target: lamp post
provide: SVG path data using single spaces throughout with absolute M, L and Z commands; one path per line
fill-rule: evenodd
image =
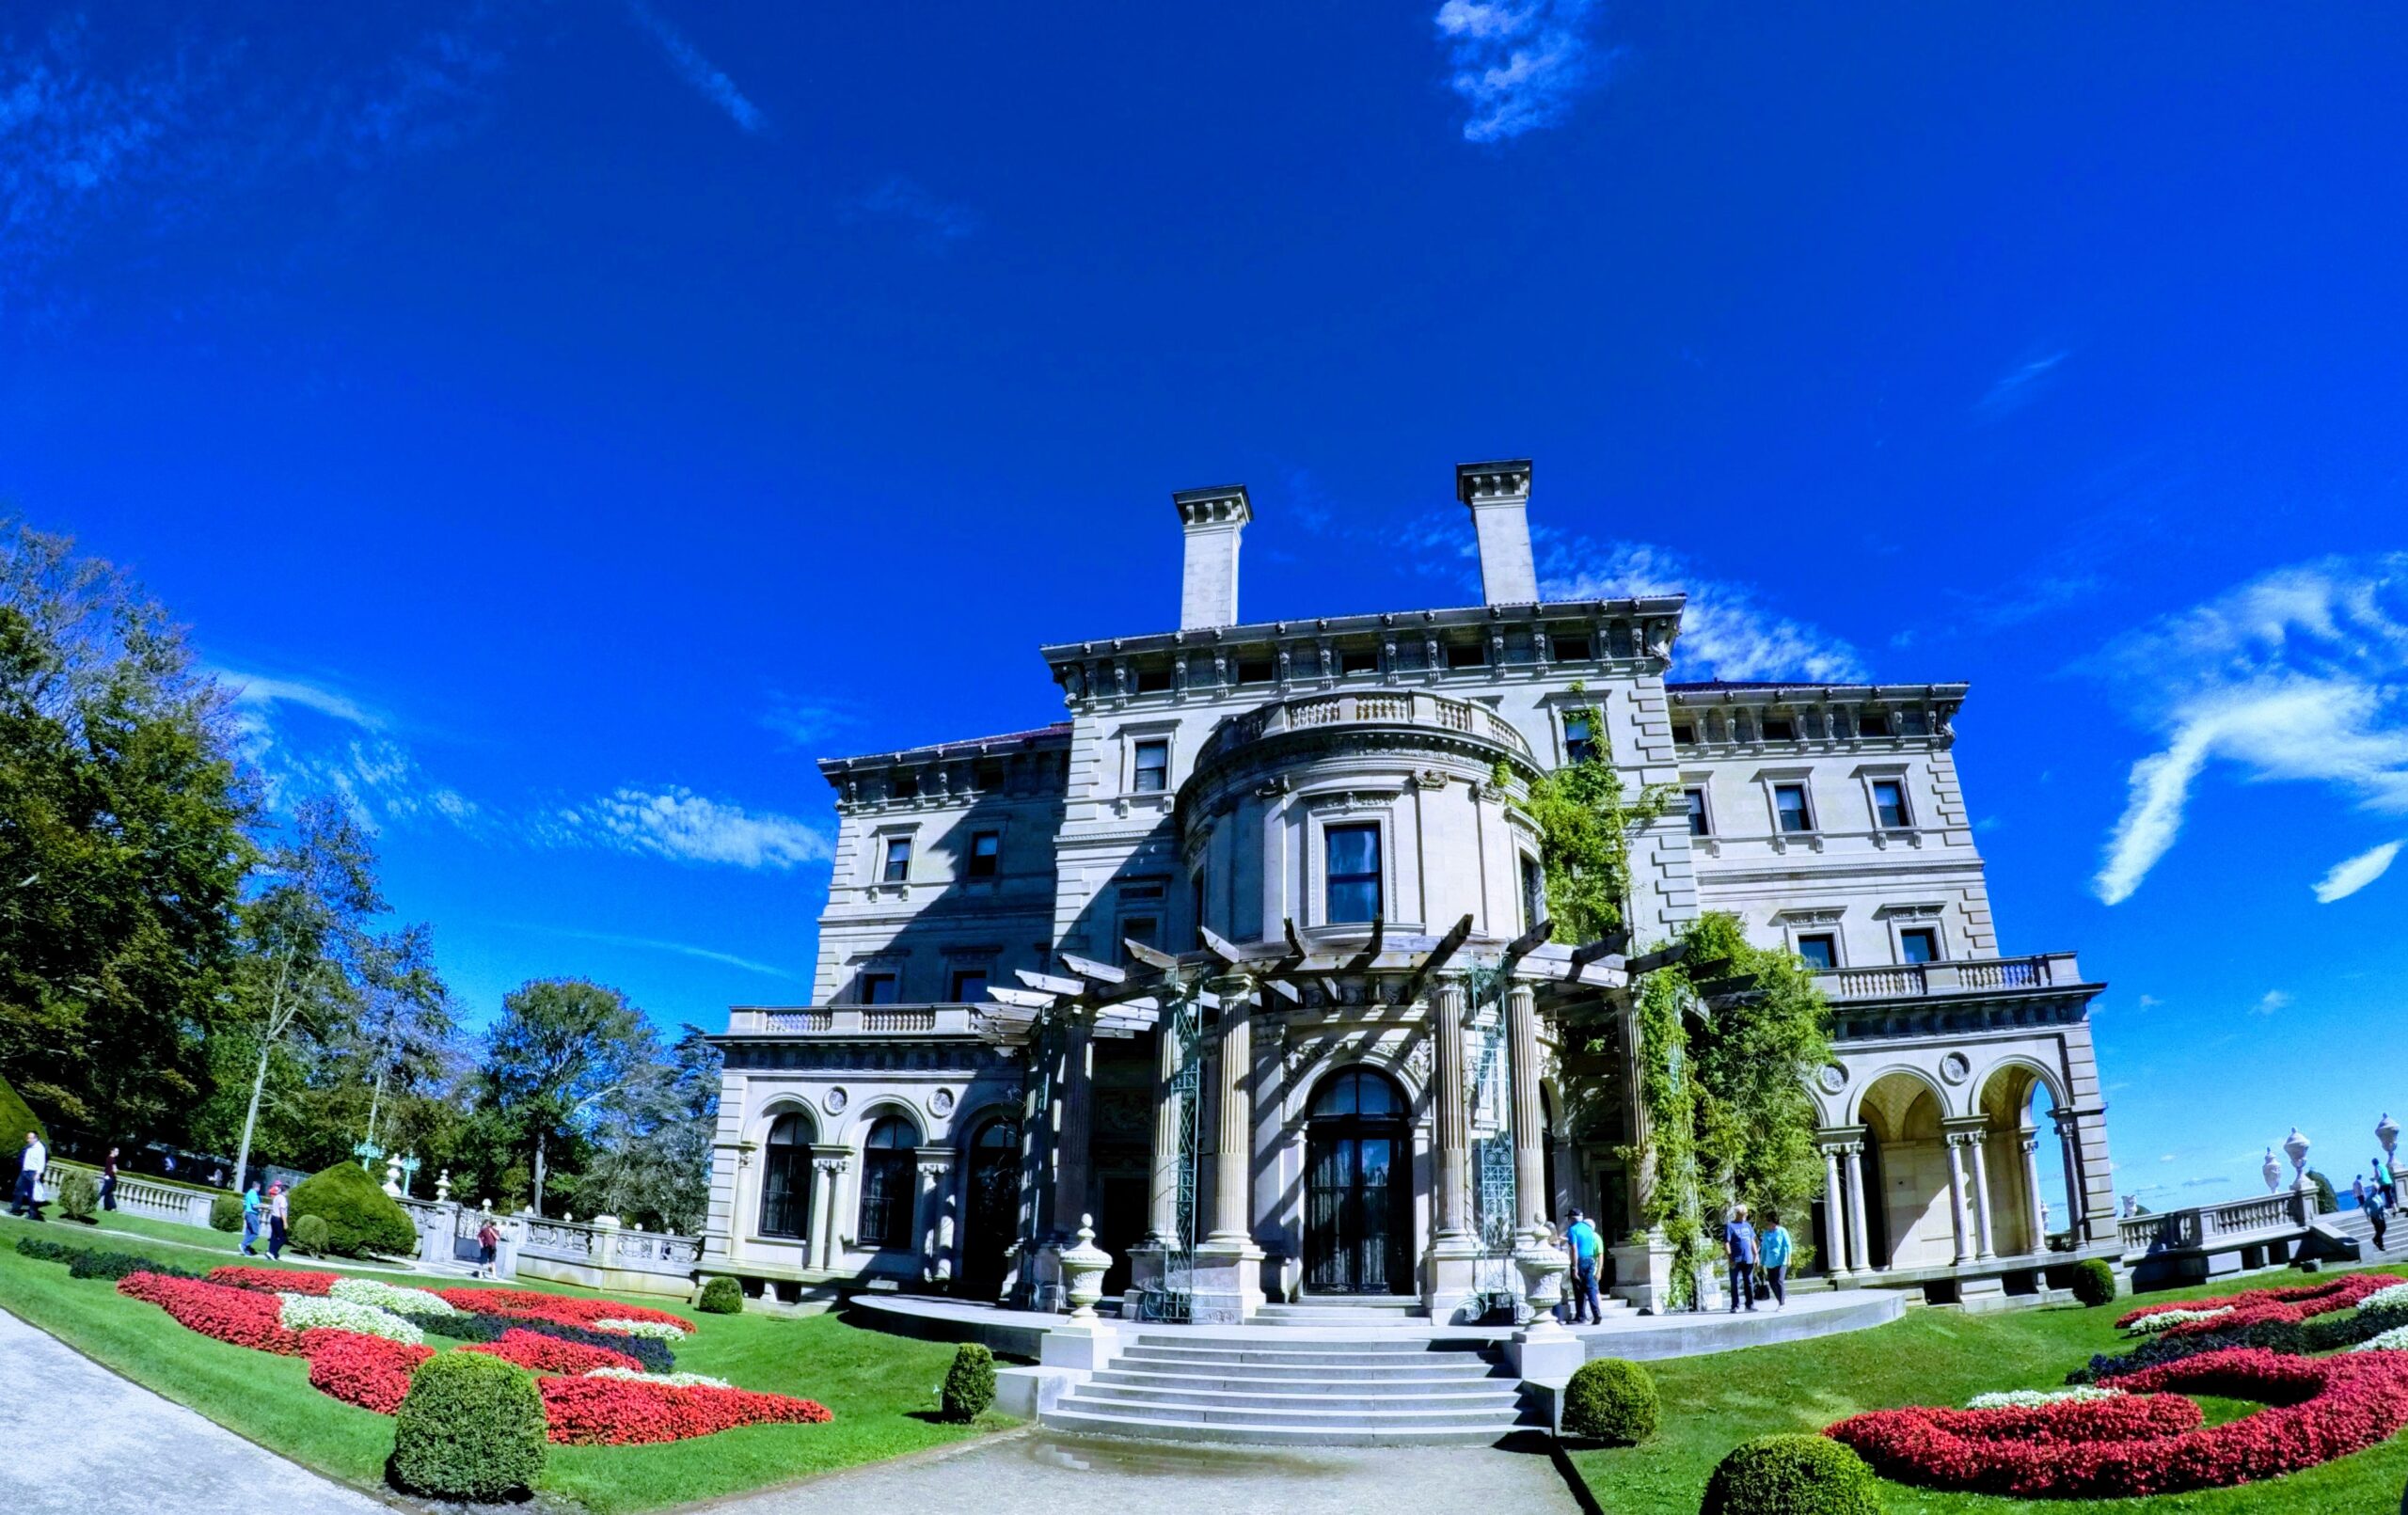
M 404 1196 L 410 1195 L 415 1174 L 420 1167 L 420 1160 L 413 1154 L 406 1154 L 398 1161 L 402 1176 L 402 1189 Z
M 373 1161 L 385 1155 L 385 1150 L 371 1138 L 364 1138 L 352 1150 L 354 1156 L 358 1159 L 364 1171 L 373 1175 Z

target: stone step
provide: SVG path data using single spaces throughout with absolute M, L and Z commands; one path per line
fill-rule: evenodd
M 1475 1357 L 1488 1349 L 1488 1343 L 1434 1341 L 1424 1337 L 1384 1338 L 1380 1337 L 1336 1340 L 1185 1337 L 1148 1334 L 1140 1334 L 1127 1350 L 1225 1359 L 1239 1353 L 1276 1361 L 1307 1361 L 1318 1358 L 1339 1358 L 1350 1361 L 1364 1358 Z
M 1311 1377 L 1336 1370 L 1382 1376 L 1484 1376 L 1492 1366 L 1488 1360 L 1469 1354 L 1356 1355 L 1342 1352 L 1280 1353 L 1246 1350 L 1219 1353 L 1132 1348 L 1110 1360 L 1115 1366 L 1158 1372 L 1211 1376 L 1265 1376 Z
M 1238 1426 L 1280 1427 L 1434 1427 L 1510 1425 L 1519 1416 L 1517 1404 L 1460 1407 L 1447 1405 L 1426 1406 L 1412 1402 L 1370 1408 L 1309 1409 L 1293 1407 L 1220 1406 L 1199 1403 L 1166 1405 L 1090 1397 L 1083 1388 L 1063 1397 L 1062 1407 L 1081 1412 L 1116 1413 L 1134 1417 Z
M 1409 1392 L 1421 1389 L 1465 1389 L 1492 1383 L 1519 1381 L 1504 1367 L 1482 1365 L 1469 1371 L 1423 1372 L 1364 1368 L 1260 1369 L 1229 1374 L 1183 1368 L 1162 1372 L 1142 1365 L 1115 1366 L 1096 1371 L 1091 1381 L 1144 1387 L 1238 1386 L 1266 1392 Z
M 1226 1387 L 1147 1387 L 1092 1382 L 1079 1386 L 1069 1397 L 1084 1405 L 1188 1407 L 1202 1409 L 1312 1412 L 1451 1411 L 1512 1415 L 1521 1403 L 1518 1384 L 1499 1380 L 1497 1387 L 1474 1389 L 1415 1389 L 1399 1392 L 1367 1392 L 1367 1388 L 1313 1392 L 1257 1392 Z
M 1164 1418 L 1070 1408 L 1067 1398 L 1062 1406 L 1042 1412 L 1041 1423 L 1049 1428 L 1085 1434 L 1161 1441 L 1283 1446 L 1341 1446 L 1492 1444 L 1535 1428 L 1501 1417 L 1497 1423 L 1452 1426 L 1379 1424 L 1373 1425 L 1249 1425 L 1185 1418 Z

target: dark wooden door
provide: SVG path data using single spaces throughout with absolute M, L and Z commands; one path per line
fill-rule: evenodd
M 1409 1144 L 1402 1123 L 1342 1119 L 1315 1122 L 1308 1130 L 1306 1256 L 1306 1288 L 1321 1294 L 1388 1294 L 1411 1292 Z

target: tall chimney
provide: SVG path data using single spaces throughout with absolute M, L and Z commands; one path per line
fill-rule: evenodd
M 1529 459 L 1459 465 L 1457 470 L 1458 498 L 1470 508 L 1476 529 L 1484 602 L 1492 606 L 1537 603 L 1539 596 L 1527 514 L 1531 475 Z
M 1244 484 L 1175 492 L 1172 499 L 1184 527 L 1184 550 L 1180 628 L 1188 630 L 1237 624 L 1239 549 L 1243 527 L 1252 518 L 1248 494 Z

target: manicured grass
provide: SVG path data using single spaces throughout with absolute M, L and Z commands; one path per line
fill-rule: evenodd
M 792 1320 L 760 1315 L 710 1316 L 671 1306 L 700 1328 L 675 1349 L 680 1369 L 712 1374 L 743 1387 L 816 1398 L 835 1412 L 829 1426 L 753 1426 L 686 1442 L 620 1448 L 553 1447 L 543 1486 L 546 1492 L 573 1498 L 600 1515 L 642 1511 L 760 1487 L 948 1443 L 1008 1422 L 963 1428 L 935 1421 L 936 1392 L 954 1349 L 852 1328 L 829 1316 Z M 89 1227 L 0 1219 L 0 1305 L 123 1375 L 326 1476 L 365 1488 L 380 1488 L 392 1440 L 391 1419 L 337 1402 L 308 1386 L 305 1362 L 240 1349 L 190 1333 L 152 1306 L 121 1297 L 104 1281 L 70 1279 L 64 1267 L 17 1255 L 14 1241 L 28 1233 L 79 1244 L 116 1246 L 196 1267 L 216 1263 L 206 1252 L 231 1252 L 234 1238 L 164 1225 L 180 1239 L 214 1239 L 229 1246 L 195 1250 L 94 1236 Z M 591 1293 L 564 1286 L 527 1284 L 566 1295 Z M 339 1261 L 328 1265 L 349 1273 L 369 1271 Z
M 1751 1437 L 1775 1432 L 1813 1432 L 1858 1411 L 1910 1405 L 1961 1405 L 1974 1394 L 1995 1390 L 2061 1387 L 2066 1373 L 2097 1353 L 2129 1347 L 2112 1323 L 2136 1303 L 2128 1298 L 2092 1310 L 2069 1306 L 1970 1317 L 1952 1310 L 1917 1309 L 1893 1324 L 1838 1336 L 1647 1365 L 1656 1377 L 1662 1402 L 1661 1430 L 1653 1441 L 1637 1448 L 1574 1450 L 1571 1458 L 1600 1505 L 1613 1515 L 1695 1515 L 1711 1469 L 1731 1447 Z M 2031 1501 L 1939 1491 L 1885 1482 L 1881 1492 L 1887 1515 L 2148 1515 L 2177 1511 L 2226 1515 L 2356 1515 L 2399 1509 L 2408 1473 L 2408 1437 L 2269 1483 L 2132 1501 Z M 2153 1302 L 2305 1281 L 2297 1275 L 2273 1273 L 2195 1289 L 2147 1296 Z M 2258 1408 L 2237 1400 L 2201 1399 L 2210 1424 L 2220 1424 Z

